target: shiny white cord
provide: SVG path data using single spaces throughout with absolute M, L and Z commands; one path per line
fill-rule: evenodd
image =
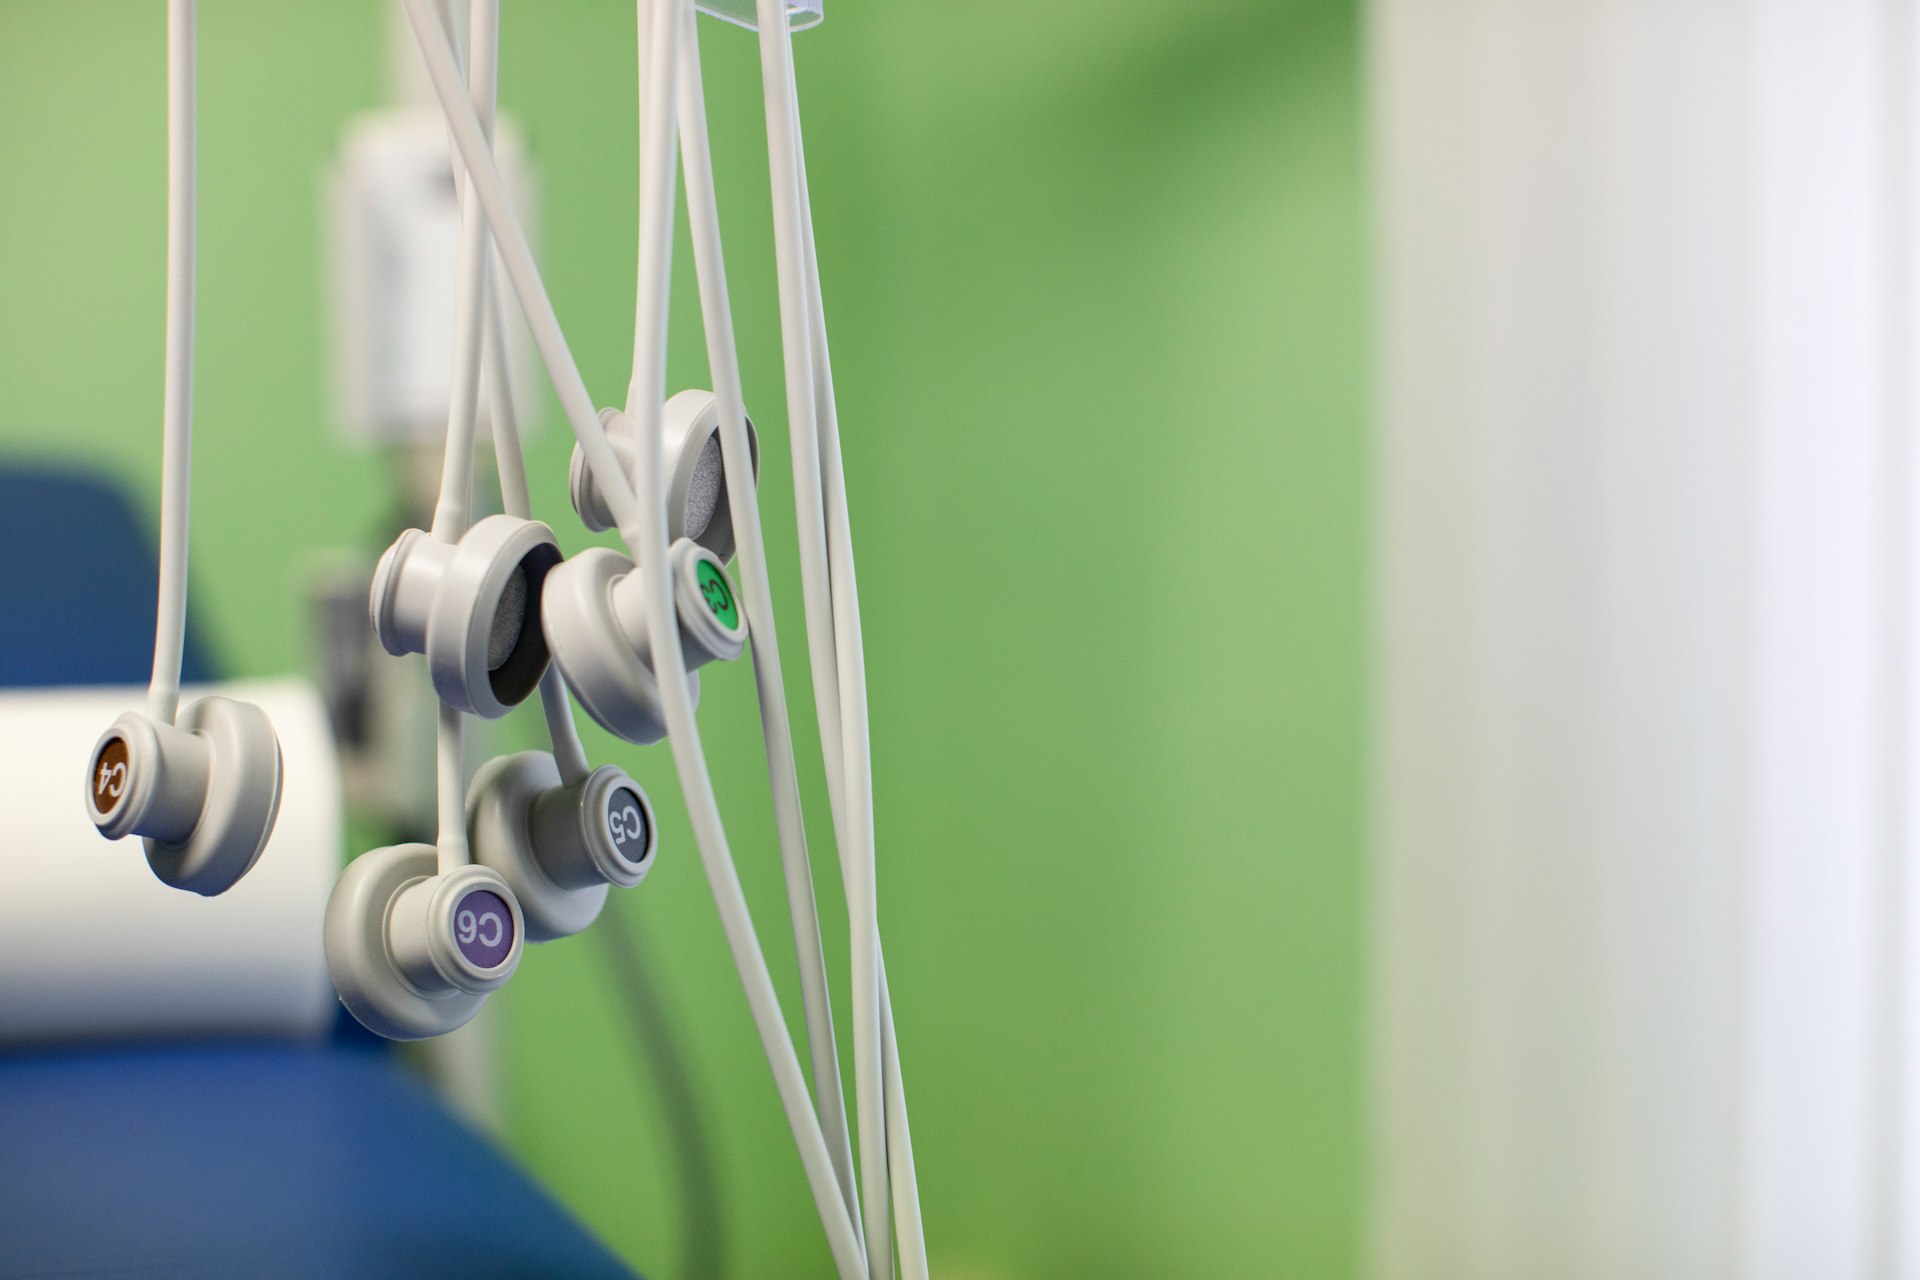
M 481 284 L 486 308 L 483 368 L 503 511 L 521 518 L 531 518 L 531 500 L 513 396 L 509 355 L 504 338 L 507 320 L 490 259 Z
M 489 410 L 504 513 L 528 520 L 533 517 L 522 446 L 512 396 L 509 359 L 505 342 L 506 316 L 489 262 L 483 274 L 482 291 L 487 309 L 484 360 Z M 550 662 L 540 681 L 539 694 L 549 740 L 561 781 L 570 787 L 589 778 L 591 766 L 575 722 L 564 681 L 557 667 Z
M 653 518 L 642 523 L 638 554 L 650 645 L 655 661 L 672 748 L 703 860 L 724 862 L 727 877 L 735 876 L 695 720 L 673 602 L 668 555 L 662 425 L 665 385 L 665 344 L 675 178 L 675 82 L 687 12 L 680 0 L 654 0 L 642 6 L 651 24 L 646 40 L 648 101 L 642 115 L 640 244 L 634 370 L 628 396 L 638 430 L 634 468 L 637 492 L 655 499 Z M 825 1139 L 816 1114 L 807 1112 L 814 1133 Z M 753 958 L 762 974 L 766 965 L 755 940 Z M 792 1046 L 781 1023 L 781 1040 L 791 1060 Z M 857 1264 L 857 1257 L 838 1259 L 843 1271 Z M 790 1123 L 799 1129 L 801 1121 L 790 1113 Z M 844 1221 L 852 1235 L 850 1215 Z
M 810 652 L 816 674 L 815 691 L 850 922 L 854 1067 L 864 1233 L 873 1280 L 891 1280 L 895 1269 L 886 1112 L 880 966 L 872 836 L 871 782 L 861 644 L 848 553 L 828 538 L 827 485 L 822 474 L 813 315 L 808 284 L 791 33 L 781 0 L 756 0 L 772 185 L 777 269 L 794 480 Z M 817 566 L 831 566 L 823 584 Z
M 790 78 L 791 110 L 810 323 L 809 344 L 826 500 L 827 538 L 831 561 L 827 576 L 833 601 L 835 642 L 851 634 L 853 646 L 839 645 L 843 712 L 856 724 L 856 735 L 841 734 L 849 752 L 848 770 L 859 769 L 865 799 L 852 810 L 852 818 L 865 821 L 855 848 L 864 859 L 870 885 L 877 885 L 869 724 L 862 636 L 833 378 L 810 201 L 796 80 Z M 926 1280 L 928 1268 L 916 1168 L 906 1116 L 905 1090 L 878 927 L 876 902 L 875 962 L 878 976 L 887 1130 L 888 1163 L 902 1275 L 907 1280 Z
M 439 492 L 429 534 L 440 543 L 458 543 L 470 526 L 474 440 L 485 311 L 483 284 L 488 251 L 487 227 L 470 182 L 462 182 L 457 156 L 452 162 L 459 193 L 459 227 L 456 250 L 454 332 L 449 383 L 450 392 Z M 438 708 L 436 761 L 438 870 L 443 875 L 472 861 L 465 821 L 464 723 L 461 713 L 443 703 Z M 468 94 L 489 132 L 497 93 L 498 0 L 473 0 L 469 19 Z M 451 46 L 455 35 L 450 8 L 438 5 L 438 18 Z
M 185 629 L 191 489 L 192 410 L 195 307 L 196 195 L 196 0 L 168 0 L 168 232 L 158 584 L 154 654 L 149 693 L 149 715 L 171 725 L 177 714 Z
M 882 1022 L 889 1168 L 902 1275 L 907 1280 L 928 1280 L 927 1256 L 904 1084 L 885 968 L 882 960 L 880 971 Z
M 441 701 L 438 705 L 436 753 L 437 830 L 436 845 L 438 874 L 444 875 L 471 862 L 471 854 L 465 828 L 464 801 L 466 779 L 464 753 L 464 737 L 461 712 Z
M 563 409 L 598 483 L 605 476 L 601 490 L 624 540 L 638 526 L 640 515 L 634 491 L 598 424 L 598 416 L 569 350 L 522 229 L 513 210 L 473 108 L 464 96 L 460 74 L 444 32 L 435 26 L 429 0 L 402 0 L 453 136 L 490 225 L 497 252 L 542 361 L 554 384 Z
M 677 173 L 675 91 L 682 24 L 678 20 L 679 0 L 637 0 L 638 50 L 642 67 L 640 78 L 638 234 L 633 362 L 625 407 L 640 435 L 634 465 L 635 490 L 645 505 L 655 506 L 655 495 L 641 480 L 650 437 L 659 435 L 663 416 L 668 298 Z M 664 549 L 659 559 L 638 559 L 643 575 L 668 591 L 666 620 L 675 617 L 665 573 L 654 573 L 667 565 Z M 656 514 L 664 526 L 664 498 Z
M 713 802 L 688 695 L 684 665 L 666 574 L 642 575 L 649 588 L 652 651 L 659 663 L 671 742 L 711 890 L 838 1270 L 846 1280 L 867 1275 L 861 1251 L 792 1045 Z M 511 207 L 472 106 L 460 92 L 459 74 L 447 41 L 430 13 L 430 0 L 403 0 L 434 86 L 491 226 L 503 265 L 566 414 L 622 536 L 640 564 L 666 562 L 665 506 L 656 499 L 649 519 L 612 452 L 546 292 L 526 238 Z M 651 482 L 659 473 L 659 400 L 656 394 L 651 435 L 643 430 L 639 460 Z M 665 54 L 672 54 L 674 13 L 664 14 Z M 666 57 L 666 74 L 671 75 L 674 61 Z
M 699 58 L 697 23 L 689 10 L 680 58 L 679 129 L 690 228 L 733 527 L 774 809 L 804 1004 L 816 1106 L 846 1201 L 857 1219 L 857 1192 L 816 900 L 807 848 L 776 629 L 763 532 L 757 502 L 738 357 L 730 309 Z
M 493 427 L 493 467 L 499 476 L 499 509 L 528 521 L 534 519 L 534 496 L 526 484 L 526 454 L 520 445 L 520 421 L 513 408 L 513 369 L 507 365 L 507 314 L 493 276 L 493 254 L 488 252 L 488 268 L 479 289 L 486 302 L 486 350 L 479 365 L 486 370 L 486 410 Z
M 653 5 L 650 0 L 636 0 L 637 174 L 638 183 L 633 335 L 630 377 L 623 409 L 627 417 L 638 423 L 640 407 L 638 397 L 644 368 L 650 360 L 649 349 L 656 326 L 660 306 L 649 292 L 649 243 L 653 230 L 648 221 L 648 205 L 656 196 L 648 187 L 649 129 L 658 130 L 673 104 L 671 86 L 655 77 Z
M 462 181 L 457 156 L 453 162 L 458 193 L 459 225 L 456 253 L 453 338 L 448 414 L 440 488 L 429 531 L 436 540 L 455 544 L 470 525 L 475 434 L 485 308 L 481 290 L 488 249 L 488 230 L 470 182 Z M 489 135 L 497 92 L 498 0 L 471 0 L 467 65 L 468 91 Z
M 791 135 L 784 121 L 784 95 L 777 86 L 778 47 L 768 29 L 769 14 L 780 10 L 779 1 L 757 0 L 776 233 L 776 253 L 783 361 L 799 553 L 802 566 L 827 564 L 824 500 L 818 449 L 803 266 L 796 231 L 784 221 L 791 208 L 797 182 L 793 147 L 776 147 L 775 135 Z M 839 795 L 838 683 L 830 606 L 815 575 L 803 571 L 804 617 L 813 690 L 827 771 L 830 803 L 837 831 L 842 806 Z M 784 30 L 786 19 L 781 13 L 776 24 Z

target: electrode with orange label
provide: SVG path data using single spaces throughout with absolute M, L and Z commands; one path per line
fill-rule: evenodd
M 271 722 L 257 705 L 211 696 L 178 709 L 186 609 L 191 455 L 195 214 L 195 7 L 192 0 L 171 0 L 168 21 L 169 159 L 165 363 L 163 398 L 159 580 L 154 659 L 146 712 L 128 711 L 101 737 L 89 758 L 85 792 L 89 817 L 108 840 L 138 834 L 155 875 L 168 885 L 209 896 L 225 892 L 251 868 L 264 849 L 278 813 L 282 780 L 281 752 Z

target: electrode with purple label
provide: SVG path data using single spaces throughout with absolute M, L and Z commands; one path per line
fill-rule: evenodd
M 502 964 L 511 952 L 515 935 L 511 911 L 499 894 L 487 889 L 476 889 L 466 894 L 460 901 L 455 913 L 455 936 L 460 951 L 468 960 L 481 969 L 493 969 Z

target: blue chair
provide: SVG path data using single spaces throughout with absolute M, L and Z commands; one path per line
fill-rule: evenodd
M 495 1148 L 462 1126 L 371 1037 L 346 1031 L 327 1045 L 245 1044 L 131 1045 L 0 1053 L 0 1277 L 284 1277 L 629 1277 L 634 1274 Z M 35 549 L 12 558 L 0 608 L 0 687 L 145 684 L 150 671 L 157 576 L 146 524 L 116 487 L 82 471 L 0 465 L 0 545 Z M 184 678 L 204 681 L 214 671 L 202 639 L 189 625 Z
M 45 687 L 87 685 L 145 685 L 150 677 L 157 591 L 156 558 L 148 531 L 151 518 L 138 515 L 123 493 L 98 477 L 81 471 L 0 465 L 0 546 L 33 549 L 33 554 L 9 556 L 4 605 L 0 610 L 0 687 Z M 185 681 L 211 680 L 214 668 L 190 613 L 182 668 Z

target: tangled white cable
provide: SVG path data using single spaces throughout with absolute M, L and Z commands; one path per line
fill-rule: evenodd
M 549 655 L 541 619 L 546 582 L 560 569 L 559 549 L 547 527 L 532 520 L 502 341 L 503 324 L 490 296 L 489 229 L 470 181 L 461 189 L 451 393 L 440 491 L 430 533 L 410 529 L 386 554 L 373 584 L 371 610 L 376 632 L 391 652 L 425 651 L 440 698 L 437 842 L 377 848 L 354 860 L 337 884 L 326 914 L 328 967 L 344 1005 L 368 1028 L 395 1039 L 437 1035 L 463 1024 L 516 969 L 525 946 L 577 933 L 598 917 L 611 888 L 636 886 L 653 866 L 657 827 L 644 790 L 617 766 L 589 767 Z M 537 689 L 545 708 L 553 753 L 530 751 L 491 761 L 466 785 L 462 714 L 499 715 Z M 471 12 L 469 92 L 485 138 L 491 129 L 497 82 L 498 0 L 476 0 Z M 505 511 L 471 524 L 473 441 L 483 366 L 493 381 L 490 403 Z
M 662 662 L 668 727 L 709 883 L 837 1264 L 844 1277 L 866 1276 L 865 1259 L 832 1168 L 758 943 L 713 801 L 685 686 L 685 667 L 661 571 L 649 611 L 654 655 Z M 666 534 L 663 505 L 656 500 L 650 521 L 612 450 L 571 353 L 472 106 L 462 94 L 457 63 L 428 0 L 405 0 L 408 16 L 473 187 L 489 221 L 501 261 L 543 361 L 623 541 L 645 573 L 650 563 L 664 570 Z M 654 25 L 654 67 L 664 61 L 670 86 L 677 4 L 668 0 Z M 657 433 L 638 450 L 643 482 L 657 474 Z M 671 202 L 671 155 L 664 201 Z
M 899 1055 L 879 941 L 870 736 L 863 643 L 823 301 L 812 223 L 790 29 L 781 18 L 782 0 L 756 0 L 772 186 L 782 327 L 803 587 L 816 706 L 851 924 L 856 1102 L 869 1262 L 875 1280 L 892 1275 L 887 1211 L 895 1214 L 902 1271 L 911 1279 L 927 1275 L 925 1244 Z
M 489 149 L 493 0 L 476 5 L 473 86 L 464 86 L 453 41 L 431 0 L 403 0 L 465 171 L 461 269 L 484 300 L 487 263 L 471 249 L 482 217 L 579 446 L 569 487 L 585 524 L 617 529 L 627 556 L 601 548 L 564 563 L 530 562 L 495 546 L 463 573 L 464 521 L 472 399 L 450 412 L 447 466 L 432 541 L 454 549 L 428 556 L 409 587 L 406 564 L 430 537 L 418 534 L 392 551 L 383 641 L 428 652 L 443 700 L 441 877 L 476 871 L 448 820 L 448 797 L 459 789 L 458 714 L 489 714 L 540 687 L 559 764 L 495 763 L 475 783 L 517 798 L 468 803 L 473 855 L 512 881 L 506 900 L 540 904 L 523 926 L 535 939 L 578 929 L 599 907 L 567 896 L 618 882 L 620 867 L 583 848 L 557 859 L 532 850 L 549 830 L 572 830 L 599 805 L 551 669 L 532 681 L 515 665 L 506 691 L 494 675 L 523 642 L 531 612 L 560 673 L 595 719 L 629 742 L 668 740 L 712 895 L 839 1274 L 867 1280 L 905 1276 L 925 1276 L 926 1263 L 901 1072 L 879 943 L 866 694 L 852 554 L 784 4 L 762 0 L 759 11 L 774 183 L 783 339 L 810 649 L 842 877 L 852 927 L 855 1089 L 861 1148 L 857 1177 L 841 1081 L 754 484 L 758 446 L 745 413 L 726 287 L 692 6 L 685 0 L 640 0 L 640 206 L 633 368 L 622 410 L 595 410 Z M 694 717 L 697 665 L 738 656 L 749 642 L 805 1007 L 813 1096 L 790 1037 L 734 864 Z M 666 397 L 667 304 L 678 158 L 683 159 L 713 392 Z M 525 483 L 504 386 L 492 390 L 507 517 L 525 522 Z M 422 966 L 448 961 L 443 949 L 407 944 L 390 957 L 395 976 L 418 987 Z M 431 875 L 409 887 L 383 881 L 380 891 L 440 909 Z M 724 563 L 736 549 L 745 586 L 737 595 Z M 499 344 L 500 316 L 494 309 L 488 341 Z
M 852 931 L 859 1167 L 855 1173 L 756 495 L 758 443 L 744 408 L 721 245 L 694 16 L 688 0 L 640 0 L 641 179 L 634 363 L 623 412 L 594 410 L 492 156 L 499 0 L 474 0 L 467 74 L 437 0 L 403 0 L 458 153 L 461 208 L 452 389 L 439 497 L 429 531 L 407 530 L 382 559 L 369 604 L 375 634 L 391 653 L 424 653 L 440 705 L 437 842 L 379 848 L 356 858 L 334 887 L 324 925 L 328 968 L 344 1005 L 372 1030 L 397 1039 L 438 1035 L 461 1025 L 515 972 L 526 944 L 574 934 L 597 918 L 611 887 L 637 884 L 654 863 L 656 824 L 644 791 L 617 767 L 590 768 L 569 709 L 563 677 L 597 719 L 631 742 L 669 739 L 708 883 L 839 1273 L 848 1280 L 876 1280 L 902 1273 L 927 1273 L 899 1060 L 878 936 L 866 694 L 846 506 L 784 4 L 760 0 L 761 35 L 773 160 L 783 336 L 810 645 L 830 799 Z M 150 864 L 163 881 L 206 895 L 228 889 L 260 856 L 279 808 L 282 763 L 271 725 L 252 705 L 205 697 L 176 714 L 184 633 L 190 478 L 194 245 L 194 1 L 169 0 L 169 245 L 159 600 L 148 712 L 124 714 L 98 741 L 88 763 L 86 806 L 104 835 L 142 834 Z M 735 869 L 695 720 L 695 665 L 740 656 L 749 642 L 805 1010 L 811 1097 Z M 507 373 L 504 311 L 491 280 L 491 240 L 579 444 L 570 488 L 584 523 L 617 528 L 630 560 L 604 548 L 565 563 L 550 530 L 533 520 Z M 683 163 L 713 390 L 664 394 L 668 285 L 678 156 Z M 539 691 L 553 751 L 506 756 L 464 779 L 463 716 L 495 717 Z M 472 521 L 473 438 L 480 380 L 486 379 L 504 512 Z M 725 563 L 737 552 L 746 587 L 737 593 Z

